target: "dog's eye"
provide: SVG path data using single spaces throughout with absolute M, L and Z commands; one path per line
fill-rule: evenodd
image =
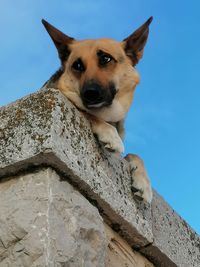
M 72 64 L 72 68 L 76 71 L 80 72 L 84 72 L 85 71 L 85 67 L 81 59 L 78 59 Z
M 113 57 L 111 55 L 107 54 L 102 51 L 98 51 L 97 55 L 99 60 L 99 65 L 102 66 L 106 65 L 107 64 L 113 60 Z
M 104 65 L 111 61 L 112 59 L 110 56 L 104 55 L 102 56 L 101 56 L 99 61 L 101 65 Z

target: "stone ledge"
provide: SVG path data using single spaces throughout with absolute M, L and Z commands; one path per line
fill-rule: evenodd
M 30 170 L 30 167 L 45 165 L 52 167 L 64 175 L 66 179 L 76 186 L 82 193 L 95 203 L 105 220 L 127 240 L 130 245 L 139 250 L 156 264 L 156 266 L 178 266 L 182 267 L 195 266 L 200 266 L 200 241 L 199 237 L 165 202 L 155 191 L 154 198 L 151 208 L 133 199 L 130 188 L 130 176 L 125 160 L 117 158 L 103 149 L 93 135 L 91 131 L 89 123 L 81 113 L 60 93 L 54 89 L 42 89 L 36 93 L 26 97 L 0 109 L 0 177 L 4 177 L 18 173 L 19 171 Z

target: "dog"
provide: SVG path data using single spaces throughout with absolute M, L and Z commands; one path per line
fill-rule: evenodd
M 140 76 L 136 70 L 135 66 L 143 56 L 144 49 L 149 33 L 149 26 L 153 19 L 151 16 L 146 22 L 128 37 L 120 42 L 107 38 L 95 39 L 91 39 L 79 41 L 66 35 L 43 19 L 42 22 L 57 49 L 61 64 L 61 68 L 46 82 L 46 87 L 56 88 L 62 92 L 79 110 L 83 111 L 85 115 L 91 123 L 92 130 L 100 142 L 104 144 L 105 148 L 118 154 L 124 153 L 123 137 L 124 139 L 124 120 L 132 102 L 135 89 L 140 80 Z M 151 204 L 152 196 L 152 191 L 150 182 L 142 160 L 136 155 L 132 154 L 128 154 L 125 158 L 129 163 L 132 179 L 132 191 L 137 198 Z

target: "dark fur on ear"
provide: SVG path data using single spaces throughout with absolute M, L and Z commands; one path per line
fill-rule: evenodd
M 146 43 L 148 37 L 149 31 L 149 26 L 153 19 L 153 17 L 150 17 L 146 22 L 133 33 L 130 36 L 123 40 L 124 44 L 124 48 L 127 55 L 131 59 L 133 66 L 136 65 L 141 58 L 143 54 L 144 47 Z
M 72 38 L 66 35 L 53 26 L 49 23 L 43 19 L 42 18 L 42 22 L 44 26 L 49 34 L 55 45 L 58 51 L 59 57 L 62 63 L 67 59 L 70 53 L 70 51 L 68 45 L 73 42 L 74 38 Z

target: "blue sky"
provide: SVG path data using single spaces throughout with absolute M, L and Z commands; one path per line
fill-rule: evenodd
M 0 72 L 1 77 L 0 100 L 1 106 L 39 89 L 42 85 L 59 66 L 56 50 L 51 42 L 40 21 L 44 18 L 67 34 L 78 39 L 104 37 L 109 37 L 119 40 L 124 39 L 153 14 L 154 20 L 151 26 L 150 35 L 145 51 L 144 57 L 137 67 L 141 76 L 141 82 L 136 91 L 135 99 L 126 121 L 126 152 L 139 154 L 144 160 L 153 186 L 180 215 L 185 218 L 196 231 L 200 234 L 200 125 L 199 121 L 200 107 L 200 89 L 199 82 L 200 60 L 200 32 L 199 19 L 200 1 L 148 0 L 109 1 L 103 0 L 96 1 L 90 0 L 78 1 L 58 1 L 52 0 L 46 1 L 0 0 L 0 23 L 1 27 Z

